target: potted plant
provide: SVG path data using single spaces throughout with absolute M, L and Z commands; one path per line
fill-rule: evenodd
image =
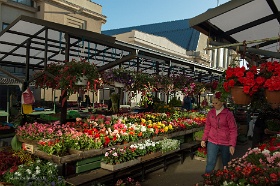
M 168 75 L 158 74 L 159 75 L 154 75 L 153 77 L 155 84 L 157 88 L 158 89 L 162 91 L 168 93 L 166 92 L 170 92 L 174 90 L 174 86 L 173 81 L 171 77 L 168 77 Z
M 263 78 L 263 86 L 265 89 L 265 95 L 268 102 L 273 103 L 280 103 L 280 63 L 276 61 L 272 62 L 268 62 L 261 64 L 260 68 L 260 72 L 259 74 L 260 78 Z
M 35 84 L 36 88 L 40 87 L 41 88 L 48 88 L 59 89 L 59 75 L 63 67 L 63 64 L 61 63 L 51 63 L 49 64 L 48 64 L 46 69 L 45 70 L 34 73 L 34 75 L 32 75 L 36 78 L 35 80 Z
M 133 85 L 135 81 L 134 71 L 127 70 L 123 68 L 113 68 L 115 69 L 110 69 L 106 71 L 103 73 L 102 77 L 105 83 L 108 84 L 114 85 L 117 87 L 123 87 L 126 89 L 130 89 Z
M 102 86 L 102 81 L 98 72 L 96 65 L 87 61 L 83 59 L 78 61 L 74 59 L 64 64 L 58 63 L 50 63 L 45 70 L 45 72 L 42 76 L 43 71 L 38 72 L 33 76 L 37 77 L 35 81 L 36 86 L 42 88 L 52 88 L 56 89 L 67 90 L 68 96 L 82 89 L 92 90 L 96 90 Z
M 225 80 L 223 84 L 223 86 L 226 92 L 231 92 L 232 98 L 236 105 L 237 104 L 242 104 L 246 105 L 250 103 L 251 101 L 251 97 L 254 93 L 258 91 L 261 86 L 263 82 L 263 78 L 257 76 L 257 70 L 256 66 L 252 66 L 248 69 L 244 69 L 246 68 L 244 66 L 240 67 L 234 66 L 229 66 L 227 70 L 225 72 Z
M 195 157 L 194 158 L 201 161 L 206 161 L 207 155 L 207 148 L 206 147 L 202 148 L 204 147 L 199 147 L 195 152 Z
M 145 73 L 139 72 L 137 73 L 135 73 L 135 82 L 132 88 L 133 91 L 141 91 L 146 88 L 149 87 L 149 89 L 154 89 L 155 87 L 155 83 L 154 78 L 150 75 Z
M 59 78 L 59 88 L 63 90 L 67 90 L 70 95 L 77 92 L 81 87 L 84 89 L 93 90 L 97 90 L 97 88 L 102 82 L 99 73 L 98 73 L 96 65 L 85 60 L 81 60 L 77 61 L 73 59 L 72 61 L 66 62 L 63 66 L 63 68 L 58 76 Z M 82 84 L 84 80 L 86 80 L 86 84 Z
M 182 90 L 188 85 L 192 82 L 193 82 L 193 79 L 186 74 L 173 74 L 171 77 L 174 85 L 174 89 L 178 91 Z

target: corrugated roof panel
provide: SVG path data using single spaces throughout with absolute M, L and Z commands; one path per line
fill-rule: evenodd
M 159 36 L 165 37 L 171 41 L 184 48 L 187 50 L 196 50 L 198 42 L 199 36 L 199 32 L 189 26 L 189 19 L 185 19 L 183 20 L 179 20 L 167 22 L 157 23 L 145 25 L 131 27 L 102 31 L 102 34 L 109 35 L 111 36 L 132 31 L 133 30 L 138 30 L 142 32 Z

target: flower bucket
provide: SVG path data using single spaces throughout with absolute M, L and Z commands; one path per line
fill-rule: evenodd
M 280 93 L 279 89 L 278 91 L 269 91 L 267 88 L 265 91 L 265 96 L 268 103 L 280 103 Z
M 75 85 L 82 86 L 86 86 L 88 81 L 87 77 L 85 76 L 84 76 L 80 77 L 80 78 L 75 84 Z
M 247 93 L 246 95 L 243 91 L 243 86 L 235 86 L 231 88 L 231 91 L 232 99 L 234 103 L 234 104 L 243 105 L 247 105 L 251 103 L 251 98 Z
M 123 88 L 125 85 L 123 83 L 115 82 L 114 81 L 114 86 L 117 87 Z

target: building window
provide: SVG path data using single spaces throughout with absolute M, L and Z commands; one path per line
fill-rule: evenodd
M 8 23 L 4 23 L 3 21 L 2 26 L 2 30 L 4 30 L 9 24 Z
M 13 0 L 11 1 L 15 2 L 29 6 L 33 7 L 34 3 L 33 0 Z

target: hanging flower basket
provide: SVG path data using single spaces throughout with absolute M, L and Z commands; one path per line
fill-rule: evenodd
M 251 97 L 247 94 L 244 93 L 243 88 L 242 86 L 235 86 L 231 88 L 231 91 L 232 99 L 234 103 L 234 104 L 243 105 L 247 105 L 251 103 Z
M 267 88 L 265 91 L 265 96 L 267 100 L 268 103 L 280 103 L 280 90 L 276 91 L 269 91 Z

